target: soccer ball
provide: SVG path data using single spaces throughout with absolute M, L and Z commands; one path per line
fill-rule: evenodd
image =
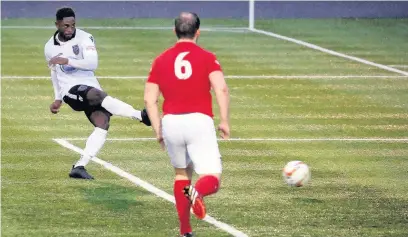
M 308 183 L 309 179 L 310 181 L 311 175 L 310 170 L 307 164 L 306 164 L 301 161 L 290 161 L 284 166 L 282 174 L 285 182 L 290 186 L 301 187 Z

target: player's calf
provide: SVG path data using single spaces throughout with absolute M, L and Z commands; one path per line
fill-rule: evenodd
M 134 109 L 132 106 L 118 99 L 114 98 L 110 96 L 106 96 L 103 100 L 101 104 L 101 106 L 113 115 L 119 116 L 126 117 L 138 120 L 148 126 L 151 126 L 150 121 L 145 110 L 142 111 Z

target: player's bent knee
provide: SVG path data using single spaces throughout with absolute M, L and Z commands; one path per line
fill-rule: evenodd
M 191 179 L 188 171 L 186 168 L 175 168 L 175 180 L 187 180 Z
M 175 178 L 175 180 L 191 180 L 191 178 L 189 176 L 185 175 L 176 175 Z
M 109 129 L 110 125 L 109 121 L 105 119 L 97 119 L 95 120 L 94 121 L 94 126 L 102 129 L 107 130 Z
M 94 126 L 105 130 L 108 130 L 110 126 L 110 124 L 108 123 L 105 124 L 97 125 Z
M 187 168 L 175 168 L 175 174 L 178 175 L 187 175 L 188 173 Z
M 98 127 L 105 130 L 108 130 L 110 125 L 109 120 L 108 120 L 104 118 L 99 118 L 95 120 L 94 123 L 95 127 Z
M 96 111 L 91 114 L 90 119 L 94 126 L 105 130 L 108 130 L 110 125 L 110 116 L 102 111 Z

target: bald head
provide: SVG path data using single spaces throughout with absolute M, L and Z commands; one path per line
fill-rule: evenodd
M 179 39 L 185 38 L 186 39 L 192 39 L 194 38 L 196 33 L 200 26 L 200 20 L 197 14 L 188 12 L 182 12 L 175 20 L 175 28 L 176 34 Z

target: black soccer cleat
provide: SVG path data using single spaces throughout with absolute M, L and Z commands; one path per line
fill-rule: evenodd
M 143 109 L 141 112 L 142 121 L 141 122 L 145 124 L 147 126 L 151 126 L 151 122 L 148 116 L 146 109 Z
M 73 178 L 82 179 L 94 179 L 93 176 L 89 175 L 84 167 L 85 166 L 81 166 L 75 167 L 73 165 L 73 167 L 70 173 L 69 172 L 69 177 Z
M 193 233 L 191 231 L 190 233 L 186 233 L 180 236 L 183 237 L 194 237 Z

